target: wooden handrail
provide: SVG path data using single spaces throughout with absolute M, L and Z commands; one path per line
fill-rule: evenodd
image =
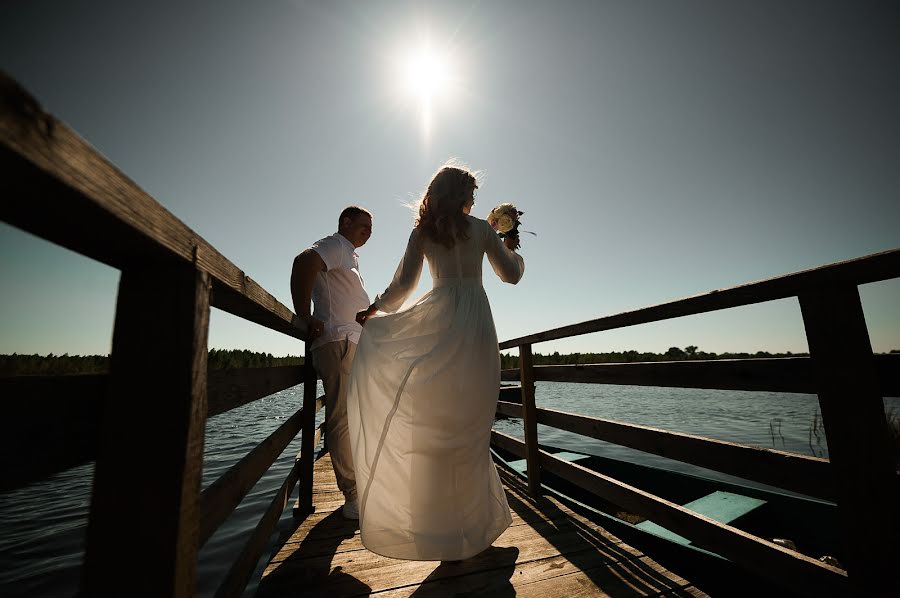
M 5 399 L 5 417 L 19 423 L 0 437 L 0 460 L 4 474 L 0 480 L 0 491 L 8 491 L 45 478 L 53 474 L 95 460 L 97 453 L 97 438 L 100 428 L 101 411 L 108 391 L 109 374 L 87 375 L 21 376 L 0 378 L 0 393 Z M 305 371 L 303 366 L 282 366 L 267 368 L 246 368 L 227 370 L 209 370 L 208 375 L 208 417 L 214 417 L 232 409 L 300 383 Z M 35 450 L 21 450 L 23 447 L 35 447 Z
M 536 423 L 691 464 L 827 500 L 835 500 L 835 488 L 829 461 L 823 458 L 811 457 L 789 452 L 763 448 L 659 429 L 548 409 L 538 408 Z M 498 412 L 511 417 L 522 417 L 522 406 L 498 401 Z
M 787 358 L 762 358 L 587 364 L 567 365 L 533 365 L 535 381 L 562 382 L 730 390 L 782 392 L 815 394 L 819 388 L 813 373 L 812 359 L 808 357 L 791 357 Z M 900 397 L 900 354 L 882 354 L 874 356 L 877 378 L 883 396 Z M 519 369 L 509 369 L 501 371 L 501 379 L 505 381 L 519 381 L 520 373 Z
M 501 350 L 531 344 L 674 318 L 797 296 L 808 289 L 844 284 L 858 285 L 900 277 L 900 248 L 752 283 L 714 291 L 682 299 L 540 332 L 502 342 L 498 345 Z
M 119 269 L 151 262 L 166 261 L 191 265 L 210 275 L 213 289 L 211 305 L 276 331 L 301 339 L 307 336 L 305 323 L 185 224 L 150 196 L 65 124 L 41 110 L 39 104 L 6 75 L 0 73 L 0 163 L 4 173 L 0 180 L 0 193 L 5 199 L 0 205 L 0 216 L 7 223 Z

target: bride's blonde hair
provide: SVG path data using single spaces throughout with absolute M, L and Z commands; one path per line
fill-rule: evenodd
M 452 248 L 457 238 L 468 239 L 467 231 L 469 224 L 463 211 L 463 206 L 473 190 L 477 187 L 476 175 L 463 167 L 446 165 L 436 173 L 419 202 L 418 213 L 415 224 L 427 238 L 448 248 Z

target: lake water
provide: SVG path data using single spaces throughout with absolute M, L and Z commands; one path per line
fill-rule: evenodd
M 804 454 L 827 457 L 827 445 L 820 429 L 818 440 L 811 430 L 818 409 L 815 395 L 787 393 L 746 392 L 539 382 L 535 396 L 538 406 Z M 77 592 L 90 497 L 93 464 L 87 464 L 33 485 L 0 496 L 0 596 L 72 596 Z M 302 405 L 302 386 L 297 386 L 208 420 L 206 433 L 203 486 L 210 484 L 293 414 Z M 211 597 L 284 480 L 300 447 L 299 437 L 293 441 L 228 520 L 206 544 L 199 554 L 198 595 Z M 562 448 L 695 472 L 698 468 L 539 425 L 539 441 Z M 263 567 L 279 536 L 275 533 L 245 593 L 253 594 Z M 498 421 L 495 429 L 522 438 L 522 427 L 519 420 Z M 292 528 L 292 510 L 287 509 L 279 522 L 279 534 Z M 900 415 L 900 399 L 886 398 L 885 409 Z M 133 540 L 123 524 L 123 550 Z

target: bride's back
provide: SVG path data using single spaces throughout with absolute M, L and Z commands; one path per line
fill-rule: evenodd
M 437 280 L 441 279 L 456 278 L 480 279 L 482 275 L 482 265 L 485 252 L 486 236 L 487 231 L 493 232 L 485 221 L 470 215 L 466 217 L 469 225 L 466 233 L 468 238 L 458 236 L 453 248 L 449 248 L 439 243 L 433 241 L 423 234 L 423 249 L 433 279 Z M 459 265 L 457 269 L 457 259 Z

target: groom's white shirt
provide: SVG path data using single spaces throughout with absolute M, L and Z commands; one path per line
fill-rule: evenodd
M 356 314 L 369 306 L 369 297 L 364 286 L 364 281 L 359 271 L 358 256 L 352 243 L 338 232 L 314 243 L 311 248 L 320 256 L 325 264 L 327 271 L 318 273 L 312 295 L 314 307 L 313 316 L 324 323 L 324 333 L 314 340 L 310 347 L 314 349 L 327 343 L 347 339 L 354 344 L 358 343 L 362 328 L 355 320 Z

